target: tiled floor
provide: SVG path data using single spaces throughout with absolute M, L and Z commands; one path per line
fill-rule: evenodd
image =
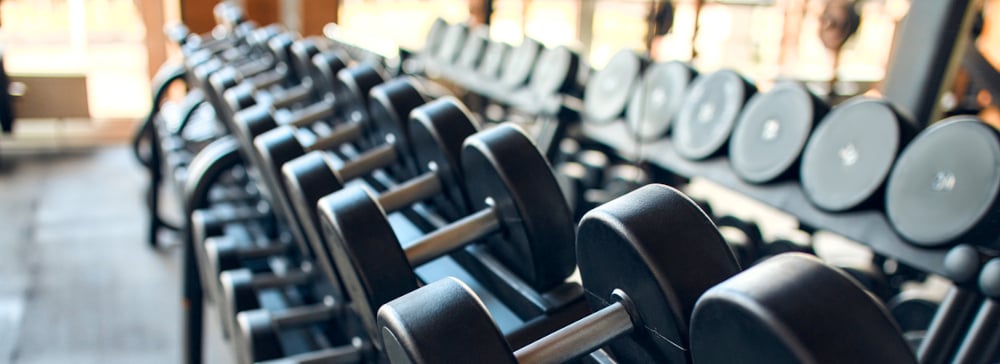
M 70 153 L 42 155 L 0 155 L 0 363 L 179 363 L 180 342 L 179 287 L 179 253 L 177 249 L 153 250 L 144 241 L 145 216 L 143 202 L 145 177 L 126 147 L 111 147 Z M 221 343 L 211 343 L 211 363 L 226 362 Z

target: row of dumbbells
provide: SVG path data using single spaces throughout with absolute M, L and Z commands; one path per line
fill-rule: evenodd
M 679 61 L 655 62 L 626 49 L 616 54 L 603 68 L 584 78 L 580 56 L 567 47 L 545 47 L 527 37 L 516 47 L 488 38 L 488 29 L 481 25 L 471 29 L 463 23 L 446 24 L 439 19 L 429 32 L 427 53 L 433 64 L 447 70 L 445 77 L 469 89 L 482 91 L 495 99 L 514 98 L 523 86 L 536 100 L 552 94 L 573 94 L 584 84 L 581 120 L 598 125 L 623 120 L 634 144 L 656 144 L 669 139 L 670 153 L 697 162 L 726 155 L 733 172 L 747 183 L 766 184 L 795 179 L 811 202 L 824 211 L 835 213 L 867 209 L 885 210 L 888 220 L 906 240 L 919 246 L 939 247 L 959 242 L 996 248 L 995 237 L 1000 231 L 995 223 L 1000 192 L 1000 171 L 995 167 L 1000 159 L 1000 134 L 973 116 L 958 116 L 921 130 L 931 120 L 912 120 L 888 101 L 874 96 L 855 97 L 835 105 L 812 93 L 802 82 L 780 81 L 761 93 L 756 84 L 731 69 L 702 74 L 689 65 Z M 954 189 L 954 183 L 960 179 L 970 188 Z M 937 152 L 946 144 L 948 153 Z
M 284 222 L 305 224 L 309 255 L 323 270 L 331 284 L 343 281 L 352 298 L 351 308 L 371 327 L 377 304 L 363 304 L 388 297 L 384 291 L 405 290 L 401 285 L 416 285 L 416 280 L 396 277 L 387 284 L 373 285 L 370 293 L 359 287 L 386 274 L 386 262 L 351 267 L 359 258 L 385 260 L 386 250 L 400 247 L 384 214 L 433 197 L 444 202 L 432 205 L 453 222 L 413 244 L 401 265 L 422 264 L 487 234 L 503 231 L 517 248 L 497 253 L 534 286 L 546 288 L 564 280 L 574 267 L 568 254 L 572 241 L 572 221 L 544 158 L 523 133 L 513 126 L 502 126 L 473 135 L 477 128 L 468 112 L 455 99 L 445 98 L 420 106 L 425 100 L 411 79 L 397 79 L 371 89 L 371 103 L 348 104 L 355 101 L 334 91 L 335 108 L 352 108 L 349 120 L 324 132 L 286 126 L 259 134 L 251 144 L 241 141 L 250 166 L 267 186 L 272 205 L 294 204 Z M 305 321 L 328 320 L 346 306 L 335 288 L 318 309 L 327 314 L 276 318 L 265 311 L 241 312 L 236 317 L 233 335 L 244 349 L 242 355 L 254 361 L 280 343 L 270 340 L 278 328 Z M 389 167 L 394 178 L 414 177 L 394 188 L 378 193 L 356 187 L 352 190 L 354 203 L 330 204 L 329 209 L 349 209 L 339 213 L 326 213 L 332 219 L 356 219 L 367 213 L 364 224 L 346 224 L 330 239 L 331 232 L 320 235 L 316 199 L 339 188 L 341 184 L 380 167 Z M 217 285 L 230 302 L 240 299 L 241 286 L 253 291 L 302 282 L 301 276 L 287 272 L 249 277 L 224 271 L 218 280 L 208 277 L 205 287 Z M 236 140 L 251 136 L 263 120 L 274 115 L 258 108 L 233 109 L 232 123 Z M 343 156 L 320 150 L 339 145 L 332 140 L 352 141 L 365 150 L 345 161 Z M 217 238 L 203 257 L 259 256 L 260 247 L 237 248 L 235 253 L 220 253 Z M 337 73 L 341 81 L 352 72 L 371 72 L 371 66 L 357 65 Z M 357 251 L 334 248 L 329 240 L 358 245 Z M 345 254 L 358 256 L 338 264 L 334 273 L 331 259 Z M 361 134 L 373 128 L 383 134 L 373 140 L 361 139 Z M 553 241 L 547 245 L 531 247 L 526 241 Z M 373 236 L 384 248 L 371 252 Z M 537 204 L 551 208 L 526 208 L 520 204 Z M 388 271 L 412 275 L 412 268 Z M 220 267 L 222 259 L 206 266 Z M 374 223 L 380 215 L 385 226 Z M 519 258 L 528 253 L 531 263 Z M 231 91 L 224 91 L 225 98 L 232 99 Z M 267 119 L 268 127 L 279 123 Z M 353 93 L 361 99 L 369 95 Z M 557 253 L 562 257 L 546 258 Z M 234 281 L 247 282 L 244 287 Z

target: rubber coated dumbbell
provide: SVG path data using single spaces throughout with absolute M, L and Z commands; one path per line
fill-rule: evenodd
M 697 75 L 697 71 L 687 64 L 677 61 L 651 64 L 643 73 L 641 83 L 635 90 L 630 99 L 626 112 L 627 124 L 633 137 L 640 141 L 651 141 L 661 138 L 666 134 L 683 104 L 688 86 Z
M 402 160 L 412 160 L 411 164 L 421 166 L 422 173 L 381 194 L 386 203 L 381 207 L 388 213 L 402 209 L 414 203 L 432 199 L 435 210 L 448 218 L 455 218 L 468 210 L 468 203 L 461 188 L 462 180 L 461 167 L 458 162 L 463 141 L 477 130 L 468 111 L 456 99 L 445 97 L 416 108 L 409 113 L 407 132 L 413 151 L 402 150 L 396 139 L 390 139 L 386 145 L 392 149 L 376 148 L 334 169 L 326 152 L 312 152 L 285 164 L 282 170 L 286 191 L 296 213 L 297 220 L 301 223 L 320 264 L 331 280 L 338 279 L 339 275 L 328 263 L 331 259 L 316 207 L 320 198 L 339 190 L 349 181 L 392 163 L 402 164 Z
M 672 126 L 671 140 L 677 151 L 682 157 L 693 160 L 700 160 L 724 154 L 735 124 L 747 101 L 757 93 L 757 87 L 734 70 L 723 70 L 698 76 L 690 86 L 683 104 L 680 109 Z
M 696 204 L 678 191 L 664 185 L 648 185 L 587 212 L 578 227 L 576 249 L 583 286 L 593 313 L 513 352 L 482 303 L 468 287 L 453 278 L 437 281 L 385 304 L 379 311 L 378 320 L 384 347 L 391 362 L 434 363 L 470 362 L 503 363 L 562 363 L 581 357 L 606 346 L 619 363 L 688 363 L 688 319 L 695 302 L 704 291 L 738 272 L 739 267 L 718 231 Z
M 255 272 L 246 268 L 224 271 L 216 278 L 222 293 L 218 306 L 220 315 L 227 332 L 238 333 L 240 329 L 235 318 L 240 312 L 262 308 L 259 297 L 264 291 L 281 291 L 294 290 L 301 294 L 312 294 L 310 284 L 315 283 L 316 276 L 311 266 L 305 264 L 305 269 L 297 270 L 291 270 L 278 274 L 271 272 Z M 307 306 L 315 302 L 322 302 L 326 297 L 314 297 L 310 295 L 302 299 Z M 343 302 L 330 296 L 330 300 L 342 306 Z
M 345 313 L 345 306 L 329 302 L 328 303 L 288 308 L 282 311 L 270 311 L 262 309 L 240 312 L 236 317 L 239 328 L 234 344 L 239 363 L 254 363 L 281 358 L 288 355 L 280 338 L 281 332 L 326 324 L 334 326 Z M 358 338 L 348 338 L 340 342 L 334 341 L 331 348 L 306 354 L 318 362 L 341 363 L 357 363 L 376 355 L 370 343 Z M 317 327 L 322 332 L 324 328 Z
M 259 74 L 250 79 L 240 79 L 235 72 L 221 72 L 214 74 L 210 80 L 216 92 L 221 92 L 228 107 L 234 112 L 245 109 L 256 104 L 278 108 L 306 100 L 309 98 L 318 99 L 323 97 L 322 90 L 315 90 L 312 80 L 313 74 L 312 57 L 321 52 L 316 40 L 311 38 L 296 40 L 287 34 L 277 36 L 268 42 L 277 58 L 275 65 L 272 69 Z M 283 101 L 281 105 L 277 105 L 279 100 Z
M 700 363 L 917 363 L 914 355 L 885 307 L 866 292 L 860 285 L 844 272 L 825 264 L 816 257 L 799 253 L 788 253 L 762 261 L 751 268 L 711 288 L 701 296 L 695 306 L 691 320 L 690 348 L 693 362 Z
M 502 263 L 534 289 L 543 291 L 563 282 L 574 270 L 575 262 L 571 252 L 574 238 L 572 217 L 548 163 L 524 132 L 512 124 L 506 123 L 468 137 L 462 148 L 461 161 L 466 193 L 474 212 L 448 225 L 433 231 L 402 248 L 380 204 L 390 203 L 385 194 L 378 196 L 363 187 L 347 188 L 321 199 L 319 205 L 324 231 L 336 267 L 352 300 L 352 304 L 372 337 L 377 337 L 376 312 L 382 304 L 418 288 L 418 281 L 413 268 L 450 253 L 480 239 L 495 239 L 488 242 L 488 246 Z

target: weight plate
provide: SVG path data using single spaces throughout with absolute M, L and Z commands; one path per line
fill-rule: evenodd
M 583 217 L 578 230 L 577 255 L 582 280 L 588 301 L 594 312 L 609 305 L 616 290 L 626 294 L 634 307 L 630 312 L 637 327 L 629 334 L 610 342 L 611 351 L 621 363 L 688 363 L 688 322 L 697 298 L 710 287 L 739 272 L 739 267 L 725 242 L 711 221 L 694 202 L 675 189 L 654 183 L 591 210 Z
M 994 242 L 999 231 L 997 202 L 1000 191 L 1000 137 L 995 130 L 971 116 L 958 116 L 938 122 L 920 133 L 901 153 L 889 177 L 886 192 L 887 216 L 894 227 L 901 235 L 914 244 L 931 247 L 943 245 L 961 238 L 970 242 Z
M 290 66 L 294 73 L 304 80 L 314 73 L 312 65 L 312 58 L 320 52 L 315 39 L 309 38 L 298 40 L 290 47 L 291 61 Z M 315 86 L 315 81 L 313 81 Z
M 734 127 L 730 142 L 729 155 L 733 171 L 745 180 L 754 183 L 765 183 L 777 179 L 789 171 L 797 162 L 804 146 L 817 120 L 825 114 L 825 110 L 820 103 L 802 84 L 794 82 L 782 82 L 774 86 L 769 92 L 752 96 Z
M 738 73 L 731 70 L 721 70 L 710 74 L 699 76 L 691 85 L 673 124 L 672 140 L 678 153 L 687 159 L 700 160 L 719 154 L 730 138 L 733 127 L 746 101 L 756 93 L 756 88 Z
M 787 254 L 763 261 L 743 272 L 711 288 L 699 299 L 691 321 L 691 354 L 694 362 L 704 363 L 915 363 L 915 358 L 886 309 L 845 273 L 828 266 L 814 257 L 802 254 Z
M 623 114 L 637 77 L 641 71 L 642 62 L 632 50 L 623 49 L 614 55 L 609 61 L 604 68 L 597 72 L 589 81 L 584 93 L 584 109 L 586 121 L 604 123 L 612 121 Z
M 513 352 L 484 305 L 471 289 L 455 278 L 449 277 L 429 284 L 410 294 L 405 295 L 386 304 L 378 311 L 378 322 L 380 327 L 386 355 L 391 363 L 501 363 L 516 364 Z
M 460 157 L 464 141 L 478 130 L 472 120 L 471 113 L 455 97 L 449 96 L 428 103 L 413 110 L 410 114 L 409 128 L 410 140 L 419 173 L 433 171 L 441 179 L 442 193 L 435 196 L 433 205 L 447 218 L 455 219 L 471 212 L 465 190 L 465 185 Z
M 666 134 L 683 102 L 686 89 L 696 72 L 689 66 L 677 60 L 663 63 L 656 63 L 647 68 L 642 77 L 642 81 L 630 99 L 626 112 L 626 119 L 631 132 L 638 140 L 645 141 L 655 140 Z
M 370 122 L 366 123 L 368 138 L 372 145 L 380 145 L 386 143 L 394 143 L 401 152 L 397 164 L 402 166 L 400 173 L 396 178 L 408 178 L 416 174 L 416 166 L 412 156 L 412 149 L 409 144 L 408 119 L 412 111 L 426 102 L 422 92 L 414 80 L 408 77 L 404 77 L 391 80 L 371 89 L 369 99 Z
M 501 84 L 510 88 L 516 88 L 524 85 L 528 81 L 543 46 L 537 41 L 530 38 L 524 38 L 521 44 L 510 52 L 501 72 Z
M 334 172 L 325 152 L 313 151 L 284 164 L 281 169 L 282 179 L 286 187 L 286 194 L 292 206 L 316 257 L 317 262 L 324 271 L 328 282 L 332 282 L 334 298 L 339 302 L 345 302 L 349 300 L 343 290 L 339 275 L 329 263 L 333 258 L 328 248 L 323 231 L 317 206 L 320 199 L 343 188 L 342 182 Z
M 441 18 L 436 18 L 429 29 L 425 43 L 424 50 L 425 54 L 432 55 L 436 55 L 443 41 L 444 35 L 449 25 L 446 21 Z
M 569 91 L 575 86 L 575 82 L 579 67 L 579 57 L 575 52 L 564 46 L 544 49 L 539 56 L 534 69 L 531 74 L 529 88 L 538 95 L 550 95 Z
M 332 50 L 319 53 L 312 58 L 313 68 L 312 66 L 313 73 L 312 77 L 314 81 L 314 85 L 319 88 L 328 93 L 334 93 L 336 82 L 336 76 L 339 71 L 347 67 L 347 61 L 349 58 L 342 50 Z
M 448 26 L 444 34 L 438 50 L 436 54 L 436 59 L 439 61 L 449 65 L 454 63 L 462 48 L 465 43 L 468 32 L 468 26 L 463 23 L 457 23 Z
M 565 281 L 575 268 L 575 260 L 572 252 L 574 243 L 574 221 L 551 168 L 546 160 L 528 136 L 519 128 L 508 122 L 474 135 L 465 141 L 461 156 L 464 175 L 472 210 L 477 211 L 493 206 L 501 222 L 503 233 L 501 238 L 491 237 L 489 248 L 496 253 L 498 259 L 535 289 L 543 292 Z
M 361 63 L 352 67 L 343 69 L 337 73 L 337 83 L 335 87 L 334 96 L 337 107 L 337 112 L 340 120 L 352 122 L 366 122 L 368 118 L 368 97 L 372 88 L 385 82 L 386 78 L 370 63 Z
M 505 62 L 508 55 L 511 51 L 510 45 L 499 41 L 490 40 L 488 43 L 481 60 L 478 72 L 490 79 L 494 79 L 498 78 L 502 66 Z
M 805 194 L 816 206 L 829 211 L 842 211 L 855 208 L 870 200 L 883 184 L 903 143 L 902 129 L 905 123 L 888 102 L 881 100 L 858 98 L 846 102 L 833 109 L 817 127 L 803 150 L 800 177 Z
M 486 26 L 478 26 L 470 30 L 456 62 L 457 66 L 465 70 L 474 70 L 478 68 L 489 39 L 489 28 Z
M 351 300 L 351 305 L 368 333 L 368 337 L 376 338 L 379 333 L 376 318 L 377 310 L 381 305 L 418 288 L 417 278 L 385 214 L 371 191 L 364 187 L 352 186 L 333 193 L 321 199 L 318 206 L 328 247 L 345 288 Z M 376 340 L 375 345 L 382 344 Z

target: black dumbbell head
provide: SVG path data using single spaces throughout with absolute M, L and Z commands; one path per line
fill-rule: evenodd
M 751 98 L 734 126 L 729 145 L 729 157 L 734 172 L 744 180 L 754 183 L 764 183 L 795 174 L 799 171 L 797 164 L 803 148 L 816 124 L 826 113 L 828 107 L 801 84 L 796 82 L 780 82 L 766 93 L 758 94 Z
M 261 309 L 239 312 L 236 319 L 239 326 L 240 345 L 250 357 L 250 361 L 254 362 L 282 357 L 284 354 L 276 329 L 273 324 L 272 318 L 268 310 Z
M 462 163 L 469 199 L 473 212 L 493 206 L 499 215 L 504 232 L 503 239 L 495 239 L 489 246 L 498 259 L 532 286 L 543 291 L 564 281 L 573 271 L 576 263 L 573 256 L 574 228 L 573 216 L 568 207 L 549 164 L 528 136 L 519 128 L 507 123 L 479 133 L 467 139 L 462 152 Z
M 734 70 L 722 70 L 699 76 L 691 85 L 680 110 L 673 125 L 672 140 L 678 153 L 685 158 L 696 160 L 704 159 L 720 154 L 728 142 L 734 125 L 747 100 L 756 93 L 756 87 Z
M 691 200 L 675 189 L 662 185 L 648 185 L 594 209 L 585 215 L 578 228 L 577 257 L 587 299 L 594 311 L 609 306 L 616 291 L 625 293 L 634 307 L 631 313 L 636 327 L 631 333 L 610 343 L 612 354 L 623 362 L 687 362 L 688 321 L 696 300 L 705 290 L 739 272 L 739 266 L 709 217 Z
M 390 362 L 423 364 L 444 363 L 516 363 L 513 352 L 482 302 L 468 286 L 454 278 L 449 277 L 429 284 L 412 293 L 393 300 L 382 306 L 378 312 L 378 321 L 384 350 Z
M 336 85 L 336 77 L 338 72 L 346 67 L 350 58 L 343 50 L 337 49 L 324 51 L 312 57 L 311 77 L 316 88 L 325 92 L 334 93 Z
M 886 196 L 887 215 L 894 228 L 908 241 L 919 246 L 933 247 L 945 245 L 956 241 L 981 244 L 994 248 L 1000 247 L 997 237 L 1000 232 L 1000 208 L 1000 136 L 995 129 L 970 116 L 957 116 L 939 122 L 920 133 L 901 153 L 887 181 Z
M 375 65 L 368 63 L 360 63 L 354 66 L 343 69 L 337 72 L 337 79 L 334 89 L 334 98 L 338 107 L 337 112 L 340 120 L 359 122 L 367 122 L 369 117 L 368 110 L 370 90 L 386 81 L 386 77 Z
M 671 61 L 650 65 L 644 73 L 641 81 L 631 97 L 626 113 L 628 125 L 631 132 L 638 140 L 649 141 L 658 139 L 666 134 L 682 105 L 688 85 L 697 75 L 694 69 L 685 63 L 677 61 Z
M 413 153 L 409 143 L 409 115 L 416 108 L 426 103 L 426 99 L 420 86 L 415 80 L 408 77 L 404 77 L 391 80 L 371 89 L 369 97 L 369 103 L 370 123 L 364 124 L 367 128 L 368 142 L 373 145 L 379 145 L 390 141 L 396 144 L 404 156 L 401 171 L 406 171 L 397 177 L 403 178 L 414 175 L 416 168 L 413 159 L 409 156 Z
M 384 212 L 371 191 L 366 188 L 352 186 L 333 193 L 321 199 L 318 204 L 325 238 L 336 267 L 353 306 L 370 337 L 377 337 L 376 312 L 381 305 L 418 288 L 417 278 Z
M 842 211 L 870 205 L 865 202 L 875 201 L 886 179 L 899 152 L 912 134 L 908 131 L 909 125 L 887 101 L 868 98 L 857 98 L 839 105 L 830 112 L 817 127 L 803 151 L 800 176 L 804 193 L 816 206 L 829 211 Z M 878 198 L 879 204 L 885 200 Z
M 465 191 L 465 185 L 460 158 L 463 143 L 467 138 L 475 133 L 478 129 L 469 111 L 462 103 L 452 96 L 447 96 L 418 107 L 410 113 L 409 132 L 409 142 L 414 154 L 415 162 L 418 172 L 430 171 L 433 167 L 440 179 L 444 193 L 435 198 L 435 206 L 441 208 L 441 213 L 452 219 L 470 212 L 469 203 Z
M 616 53 L 607 63 L 604 68 L 591 77 L 584 92 L 584 108 L 585 120 L 592 122 L 609 122 L 623 115 L 630 96 L 638 76 L 642 72 L 643 62 L 634 51 L 623 49 Z
M 817 258 L 802 254 L 786 254 L 766 260 L 710 289 L 699 299 L 691 321 L 691 354 L 694 362 L 701 363 L 915 363 L 914 356 L 886 309 L 845 273 L 822 263 Z

